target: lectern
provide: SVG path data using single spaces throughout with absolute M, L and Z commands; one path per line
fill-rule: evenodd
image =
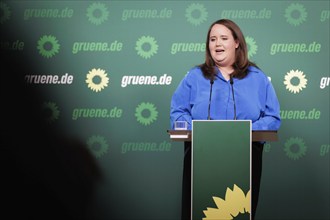
M 171 140 L 176 141 L 191 142 L 192 147 L 191 162 L 191 220 L 224 219 L 231 219 L 239 216 L 239 219 L 251 219 L 251 145 L 252 141 L 277 141 L 277 131 L 251 131 L 251 120 L 192 120 L 192 130 L 168 130 Z

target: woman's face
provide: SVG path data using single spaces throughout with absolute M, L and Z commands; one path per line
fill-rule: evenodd
M 239 45 L 239 43 L 235 41 L 231 32 L 226 26 L 219 24 L 215 24 L 212 28 L 210 32 L 209 44 L 209 48 L 212 59 L 213 59 L 217 66 L 221 66 L 223 67 L 228 66 L 232 66 L 235 61 L 235 53 L 236 49 Z

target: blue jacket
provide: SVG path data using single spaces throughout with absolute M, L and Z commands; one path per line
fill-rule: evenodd
M 267 76 L 259 69 L 255 67 L 249 67 L 249 73 L 245 78 L 241 79 L 233 78 L 234 94 L 236 109 L 236 120 L 252 120 L 252 130 L 278 130 L 281 124 L 280 113 L 280 105 L 274 89 Z M 210 80 L 205 78 L 199 67 L 193 67 L 186 75 L 179 84 L 172 97 L 170 112 L 170 122 L 171 129 L 174 129 L 174 121 L 188 121 L 188 130 L 191 130 L 192 120 L 206 120 L 208 117 L 208 113 L 210 93 Z M 234 119 L 234 103 L 230 81 L 226 81 L 218 69 L 212 89 L 212 94 L 210 108 L 210 117 L 214 120 L 230 120 Z

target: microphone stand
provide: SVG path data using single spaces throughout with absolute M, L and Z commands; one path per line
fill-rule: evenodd
M 210 120 L 210 110 L 211 104 L 212 90 L 213 85 L 214 81 L 213 76 L 210 81 L 210 94 L 209 98 L 208 113 L 208 120 Z
M 230 75 L 230 82 L 232 90 L 232 94 L 234 107 L 234 120 L 236 120 L 236 107 L 234 94 L 233 79 L 232 75 Z

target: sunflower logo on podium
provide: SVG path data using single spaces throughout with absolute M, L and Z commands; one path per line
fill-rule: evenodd
M 205 220 L 212 220 L 216 219 L 227 220 L 237 219 L 244 216 L 249 216 L 251 212 L 251 196 L 250 189 L 245 195 L 242 189 L 235 184 L 232 191 L 228 186 L 226 192 L 225 199 L 213 196 L 213 199 L 217 207 L 213 208 L 207 207 L 207 210 L 204 210 L 205 218 L 202 219 Z

